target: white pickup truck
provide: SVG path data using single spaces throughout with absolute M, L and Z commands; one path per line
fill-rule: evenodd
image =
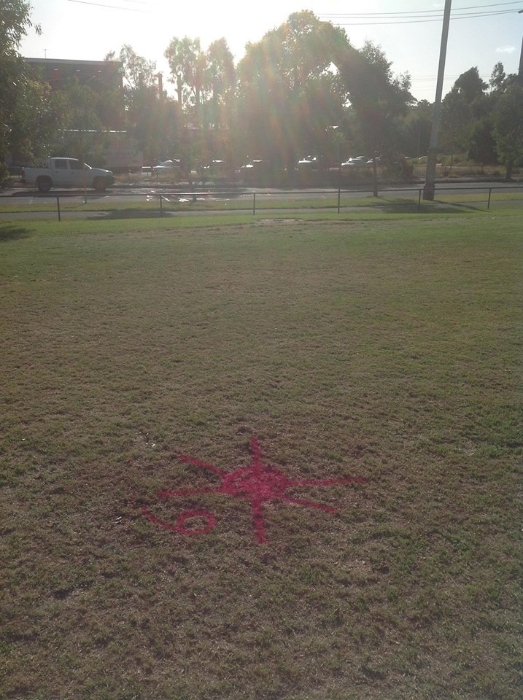
M 37 187 L 40 192 L 48 192 L 52 187 L 69 188 L 92 188 L 98 191 L 103 191 L 115 182 L 112 171 L 91 167 L 74 158 L 60 157 L 49 158 L 45 167 L 32 167 L 24 168 L 22 174 L 22 183 Z

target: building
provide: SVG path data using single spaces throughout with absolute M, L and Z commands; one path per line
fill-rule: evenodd
M 102 61 L 35 58 L 25 58 L 24 60 L 33 68 L 37 78 L 50 84 L 52 90 L 62 89 L 71 79 L 77 78 L 80 84 L 86 84 L 95 79 L 111 89 L 122 89 L 121 61 Z

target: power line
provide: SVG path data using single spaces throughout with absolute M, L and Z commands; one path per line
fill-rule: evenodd
M 386 21 L 370 21 L 366 22 L 352 21 L 345 22 L 333 19 L 332 21 L 339 26 L 365 26 L 394 25 L 420 23 L 426 23 L 441 22 L 441 16 L 432 18 L 414 19 L 406 19 L 384 18 Z M 450 20 L 459 20 L 498 16 L 510 14 L 516 14 L 518 10 L 505 10 L 503 11 L 484 13 L 471 13 L 460 15 L 453 15 Z M 339 18 L 350 20 L 350 17 L 344 16 Z M 328 18 L 327 14 L 321 17 Z
M 442 17 L 443 10 L 434 10 L 403 11 L 385 12 L 351 13 L 331 13 L 322 16 L 335 17 L 371 17 L 375 16 L 382 17 L 388 16 L 392 17 L 400 15 L 418 16 L 426 14 Z M 467 6 L 455 8 L 454 15 L 456 10 L 460 11 L 467 10 L 484 10 L 489 7 L 500 7 L 510 5 L 521 5 L 521 0 L 514 0 L 510 2 L 496 3 L 484 5 Z
M 145 13 L 149 11 L 141 9 L 130 7 L 125 7 L 109 5 L 96 2 L 92 2 L 91 0 L 69 0 L 67 1 L 91 6 L 95 6 L 104 8 L 115 9 L 128 12 L 132 12 Z M 139 2 L 139 0 L 126 0 L 128 1 Z M 145 4 L 144 2 L 139 4 Z
M 381 12 L 365 13 L 321 14 L 322 18 L 331 19 L 341 26 L 348 26 L 335 20 L 339 19 L 358 19 L 371 18 L 392 20 L 384 22 L 375 21 L 369 22 L 352 22 L 353 26 L 362 26 L 368 24 L 393 24 L 441 21 L 442 11 L 434 10 L 422 10 L 416 11 Z M 151 8 L 145 9 L 112 5 L 91 0 L 67 0 L 75 3 L 130 12 L 151 13 Z M 514 0 L 511 2 L 493 3 L 485 5 L 466 6 L 457 8 L 458 12 L 466 10 L 483 10 L 490 7 L 501 7 L 511 5 L 521 5 L 521 0 Z M 472 18 L 483 16 L 493 16 L 497 14 L 517 13 L 517 10 L 502 10 L 504 11 L 470 13 L 461 15 L 454 12 L 451 19 Z M 144 0 L 120 0 L 118 1 L 142 5 L 148 5 Z
M 328 21 L 332 21 L 339 26 L 371 26 L 436 22 L 441 22 L 442 11 L 434 10 L 421 10 L 417 11 L 360 13 L 328 14 L 323 14 L 319 16 Z M 480 18 L 506 14 L 518 13 L 515 9 L 481 12 L 464 12 L 459 15 L 460 11 L 477 9 L 482 10 L 488 7 L 500 7 L 510 5 L 521 5 L 521 0 L 515 0 L 511 2 L 497 3 L 485 5 L 466 6 L 458 9 L 458 13 L 453 13 L 451 20 Z M 71 2 L 107 9 L 114 9 L 126 12 L 151 13 L 152 8 L 145 9 L 134 7 L 112 5 L 91 0 L 67 0 Z M 126 2 L 144 6 L 148 3 L 143 0 L 120 0 L 120 2 Z M 354 21 L 352 20 L 372 19 L 372 21 Z

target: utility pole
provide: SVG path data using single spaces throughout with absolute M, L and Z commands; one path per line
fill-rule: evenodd
M 426 174 L 426 180 L 423 191 L 423 199 L 433 201 L 435 192 L 435 181 L 439 124 L 441 112 L 441 103 L 448 36 L 452 0 L 445 0 L 439 64 L 433 118 L 430 142 L 428 152 Z
M 523 84 L 523 37 L 522 39 L 522 44 L 521 49 L 519 66 L 518 77 L 520 84 Z M 523 10 L 519 10 L 517 14 L 522 14 Z

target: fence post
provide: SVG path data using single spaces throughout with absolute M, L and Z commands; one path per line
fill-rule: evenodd
M 257 214 L 256 213 L 256 194 L 257 193 L 253 192 L 253 215 Z
M 162 196 L 160 193 L 159 197 L 160 209 L 160 216 L 163 216 L 163 207 Z
M 338 187 L 338 194 L 337 209 L 337 213 L 340 214 L 340 210 L 341 192 L 341 187 Z
M 420 213 L 421 209 L 421 201 L 422 191 L 423 190 L 419 189 L 418 204 L 418 213 Z
M 59 197 L 58 195 L 56 196 L 57 204 L 58 220 L 61 221 L 61 214 Z
M 488 204 L 487 207 L 488 211 L 490 209 L 490 205 L 491 197 L 492 188 L 489 188 Z

